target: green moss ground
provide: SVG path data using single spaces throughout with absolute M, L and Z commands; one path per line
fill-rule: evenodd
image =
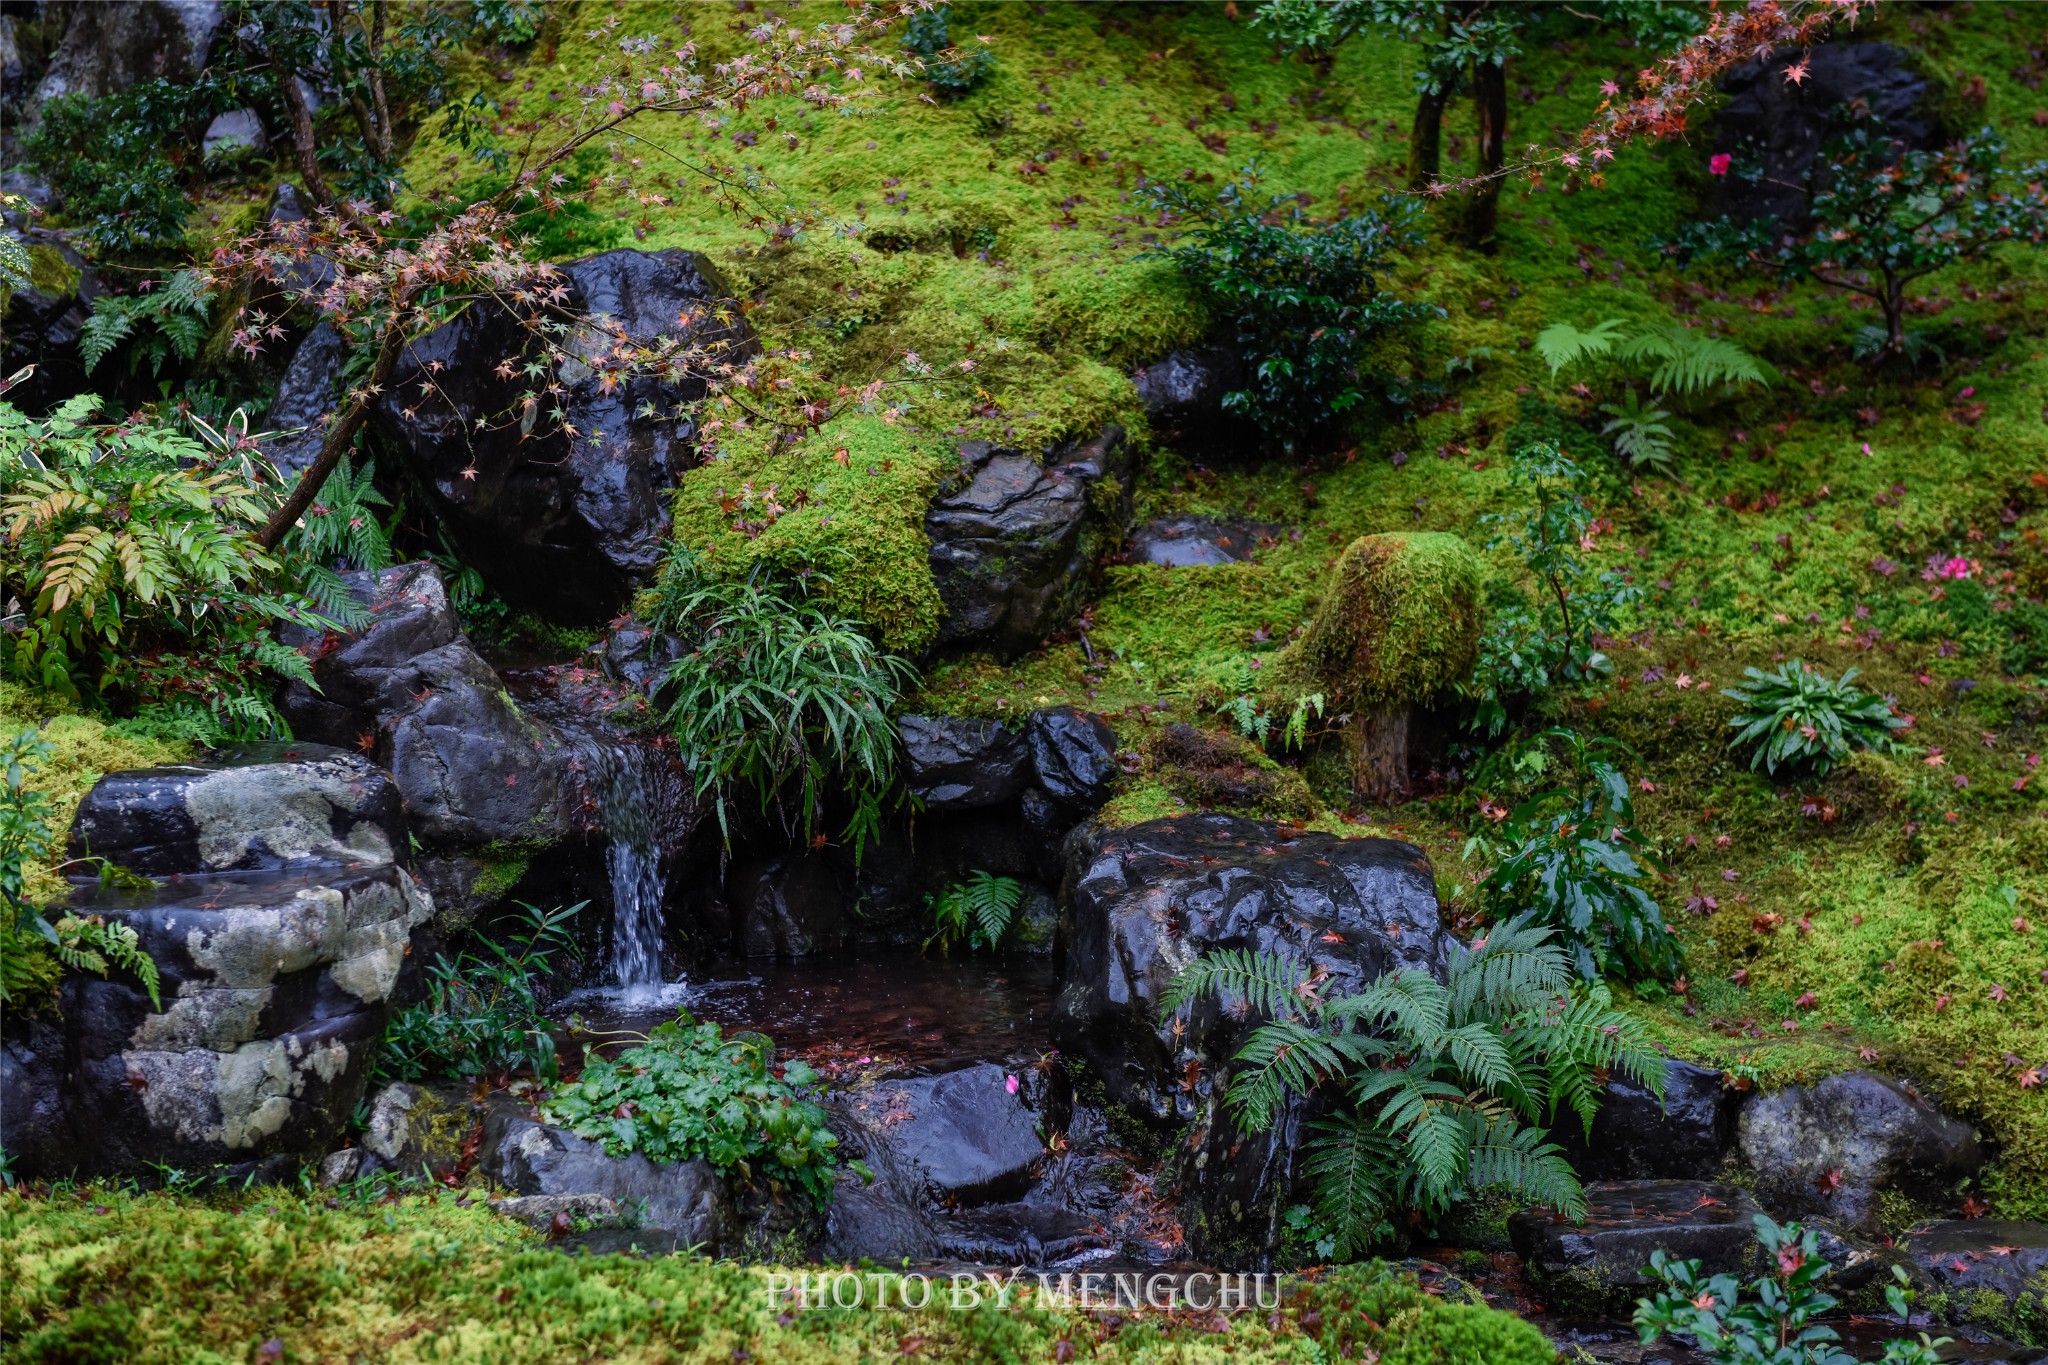
M 536 1365 L 559 1362 L 837 1362 L 897 1360 L 1012 1362 L 1082 1358 L 1176 1365 L 1327 1358 L 1348 1347 L 1373 1350 L 1385 1365 L 1547 1365 L 1553 1353 L 1533 1327 L 1485 1307 L 1435 1298 L 1376 1267 L 1358 1267 L 1291 1290 L 1281 1312 L 1086 1314 L 1013 1295 L 1008 1304 L 916 1312 L 791 1307 L 770 1297 L 770 1270 L 692 1257 L 571 1257 L 545 1248 L 534 1234 L 450 1193 L 394 1199 L 310 1199 L 270 1187 L 212 1199 L 70 1187 L 46 1195 L 0 1194 L 0 1361 L 246 1362 L 378 1361 Z
M 1447 389 L 1419 410 L 1375 416 L 1344 451 L 1298 467 L 1225 460 L 1206 470 L 1156 451 L 1139 493 L 1140 515 L 1246 516 L 1292 529 L 1250 565 L 1183 570 L 1109 566 L 1078 638 L 1009 665 L 969 657 L 932 667 L 915 708 L 1000 716 L 1064 702 L 1101 709 L 1135 747 L 1163 720 L 1204 720 L 1230 695 L 1269 692 L 1279 652 L 1307 625 L 1336 555 L 1362 533 L 1448 530 L 1480 544 L 1479 517 L 1508 506 L 1505 461 L 1530 436 L 1556 438 L 1598 473 L 1595 566 L 1628 568 L 1647 591 L 1615 653 L 1617 682 L 1528 718 L 1622 736 L 1640 751 L 1643 818 L 1675 869 L 1666 901 L 1693 954 L 1688 997 L 1638 1000 L 1676 1053 L 1748 1068 L 1766 1085 L 1862 1063 L 1866 1046 L 1985 1124 L 2005 1147 L 1988 1185 L 1999 1213 L 2048 1214 L 2048 1101 L 2019 1078 L 2048 1059 L 2040 937 L 2011 928 L 2015 916 L 2041 918 L 2048 831 L 2027 756 L 2048 747 L 2041 725 L 2048 622 L 2026 600 L 2048 594 L 2048 330 L 2038 321 L 2044 258 L 2021 249 L 1922 281 L 1919 325 L 1948 356 L 1910 376 L 1874 380 L 1848 355 L 1850 334 L 1875 316 L 1849 295 L 1746 278 L 1678 277 L 1647 246 L 1679 224 L 1704 179 L 1698 149 L 1669 145 L 1623 151 L 1602 190 L 1564 180 L 1508 188 L 1494 253 L 1451 246 L 1447 220 L 1396 283 L 1447 311 L 1394 359 Z M 901 649 L 920 646 L 937 618 L 918 522 L 953 441 L 970 436 L 1040 447 L 1116 419 L 1147 440 L 1126 371 L 1203 331 L 1202 310 L 1165 265 L 1137 259 L 1155 230 L 1129 196 L 1140 175 L 1222 181 L 1256 154 L 1269 184 L 1328 212 L 1393 185 L 1405 160 L 1412 56 L 1397 44 L 1354 40 L 1327 69 L 1283 60 L 1222 9 L 957 4 L 953 33 L 989 37 L 997 75 L 961 102 L 928 104 L 905 86 L 871 119 L 766 110 L 714 133 L 685 122 L 645 130 L 631 174 L 676 201 L 647 215 L 625 195 L 609 206 L 612 242 L 707 250 L 740 289 L 755 328 L 849 386 L 882 376 L 912 351 L 952 378 L 889 391 L 895 418 L 835 421 L 796 453 L 752 454 L 742 439 L 684 482 L 678 532 L 726 565 L 815 563 L 835 575 L 831 593 Z M 1527 343 L 1546 323 L 1676 314 L 1733 337 L 1782 371 L 1770 392 L 1680 406 L 1675 480 L 1627 475 L 1591 434 L 1614 385 L 1553 380 Z M 1772 784 L 1725 752 L 1726 685 L 1792 654 L 1834 670 L 1853 665 L 1915 715 L 1914 754 L 1863 760 L 1824 783 Z M 2026 9 L 1888 7 L 1863 32 L 1913 48 L 1959 124 L 1991 123 L 2022 161 L 2048 154 L 2043 99 L 2011 64 L 2042 27 Z M 1583 24 L 1513 66 L 1509 142 L 1543 141 L 1583 123 L 1605 78 L 1628 82 L 1643 54 Z M 1323 827 L 1397 833 L 1429 848 L 1447 892 L 1471 880 L 1456 856 L 1475 806 L 1470 792 L 1386 812 L 1351 812 L 1329 763 L 1310 762 Z M 773 186 L 763 197 L 820 214 L 820 229 L 774 248 L 713 207 L 675 157 L 705 156 L 710 138 Z M 572 91 L 597 58 L 583 34 L 609 8 L 572 4 L 525 56 L 490 64 L 488 88 L 535 104 Z M 413 156 L 414 184 L 430 192 L 462 178 L 452 149 L 426 140 Z M 1168 785 L 1148 773 L 1111 809 L 1130 818 L 1182 809 Z M 697 41 L 719 53 L 746 19 L 728 6 L 686 13 Z M 1931 553 L 1975 559 L 1972 581 L 1939 595 L 1917 570 Z M 751 533 L 766 488 L 797 509 Z M 1451 160 L 1472 133 L 1462 106 L 1449 120 Z M 1981 106 L 1956 93 L 1981 76 Z

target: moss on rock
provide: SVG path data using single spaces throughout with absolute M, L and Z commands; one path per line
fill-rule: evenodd
M 1466 678 L 1475 663 L 1481 615 L 1481 562 L 1457 535 L 1437 532 L 1362 535 L 1340 557 L 1307 631 L 1282 665 L 1304 686 L 1318 686 L 1347 707 L 1381 709 L 1425 701 Z

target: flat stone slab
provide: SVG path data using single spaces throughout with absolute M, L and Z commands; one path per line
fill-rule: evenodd
M 1531 1279 L 1553 1307 L 1572 1312 L 1619 1312 L 1649 1290 L 1654 1282 L 1648 1271 L 1652 1252 L 1661 1249 L 1675 1259 L 1701 1261 L 1704 1273 L 1750 1274 L 1758 1253 L 1753 1219 L 1761 1210 L 1746 1192 L 1735 1186 L 1703 1181 L 1653 1180 L 1598 1183 L 1587 1186 L 1588 1217 L 1577 1226 L 1544 1210 L 1525 1210 L 1509 1218 L 1509 1233 Z
M 1269 543 L 1279 528 L 1265 523 L 1223 523 L 1200 517 L 1177 517 L 1152 520 L 1135 529 L 1126 545 L 1126 556 L 1131 563 L 1174 568 L 1227 565 L 1251 560 L 1263 542 Z
M 897 1160 L 922 1172 L 929 1190 L 947 1203 L 969 1205 L 1022 1197 L 1045 1150 L 1037 1117 L 1009 1087 L 1009 1073 L 993 1063 L 984 1063 L 941 1075 L 886 1082 L 850 1099 L 850 1109 L 867 1132 L 867 1145 L 887 1144 Z

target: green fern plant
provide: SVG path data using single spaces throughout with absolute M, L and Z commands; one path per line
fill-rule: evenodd
M 1605 319 L 1585 331 L 1565 322 L 1552 323 L 1541 330 L 1535 340 L 1535 348 L 1549 367 L 1553 379 L 1567 366 L 1612 354 L 1621 339 L 1622 319 Z
M 1667 476 L 1671 473 L 1673 431 L 1665 420 L 1670 414 L 1653 406 L 1642 404 L 1634 390 L 1625 390 L 1623 404 L 1601 404 L 1600 411 L 1612 418 L 1602 428 L 1602 434 L 1614 436 L 1614 453 L 1635 468 L 1649 467 Z
M 933 917 L 934 931 L 925 944 L 929 949 L 935 942 L 943 953 L 964 940 L 972 950 L 994 950 L 1007 931 L 1023 901 L 1023 885 L 1015 879 L 977 870 L 967 880 L 926 901 Z
M 1641 331 L 1617 344 L 1615 358 L 1625 363 L 1649 365 L 1648 386 L 1653 397 L 1673 393 L 1691 398 L 1716 388 L 1737 389 L 1751 384 L 1768 385 L 1774 377 L 1770 367 L 1736 343 L 1667 321 L 1646 325 Z
M 104 358 L 125 343 L 131 372 L 138 372 L 147 360 L 152 377 L 160 374 L 165 363 L 173 357 L 188 362 L 196 358 L 209 330 L 212 287 L 204 274 L 195 270 L 181 270 L 171 275 L 161 288 L 138 295 L 101 294 L 94 300 L 92 312 L 81 328 L 78 347 L 87 373 L 93 372 Z
M 1497 926 L 1470 949 L 1453 944 L 1444 982 L 1416 969 L 1382 977 L 1356 994 L 1325 997 L 1306 963 L 1274 954 L 1227 950 L 1204 955 L 1180 972 L 1162 998 L 1162 1011 L 1179 1015 L 1212 996 L 1232 1015 L 1266 1017 L 1235 1056 L 1225 1101 L 1246 1134 L 1272 1127 L 1289 1101 L 1320 1094 L 1332 1103 L 1330 1116 L 1312 1124 L 1301 1163 L 1339 1256 L 1353 1257 L 1390 1232 L 1392 1215 L 1405 1209 L 1436 1220 L 1479 1188 L 1500 1187 L 1576 1219 L 1586 1212 L 1583 1189 L 1546 1129 L 1568 1111 L 1589 1131 L 1605 1076 L 1618 1070 L 1662 1096 L 1663 1062 L 1641 1022 L 1614 1007 L 1604 985 L 1576 983 L 1570 961 L 1547 929 L 1522 918 Z

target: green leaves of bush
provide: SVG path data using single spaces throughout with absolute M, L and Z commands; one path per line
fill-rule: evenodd
M 373 1066 L 379 1078 L 414 1080 L 430 1075 L 476 1076 L 527 1069 L 546 1079 L 556 1075 L 557 1063 L 552 1024 L 545 1015 L 540 990 L 553 974 L 556 958 L 573 947 L 569 922 L 588 902 L 547 911 L 522 902 L 515 926 L 499 938 L 480 937 L 476 947 L 449 958 L 443 954 L 428 970 L 428 997 L 392 1017 Z
M 1395 253 L 1422 245 L 1419 207 L 1400 199 L 1325 221 L 1312 220 L 1297 195 L 1255 195 L 1259 173 L 1254 163 L 1212 199 L 1176 183 L 1150 183 L 1143 192 L 1159 210 L 1181 220 L 1184 243 L 1146 254 L 1173 261 L 1206 299 L 1214 315 L 1231 330 L 1252 374 L 1247 386 L 1224 395 L 1224 408 L 1253 422 L 1272 449 L 1291 454 L 1300 441 L 1363 402 L 1376 379 L 1367 362 L 1368 344 L 1382 331 L 1443 315 L 1436 307 L 1399 298 L 1380 286 Z
M 704 1159 L 723 1174 L 733 1173 L 774 1190 L 795 1189 L 824 1205 L 832 1196 L 838 1139 L 827 1128 L 825 1112 L 801 1093 L 818 1078 L 800 1059 L 787 1062 L 778 1078 L 758 1037 L 724 1038 L 717 1024 L 696 1024 L 686 1014 L 653 1030 L 646 1044 L 589 1064 L 578 1082 L 565 1087 L 541 1107 L 544 1120 L 601 1143 L 613 1157 L 638 1152 L 661 1164 Z
M 1547 928 L 1520 919 L 1494 928 L 1470 950 L 1452 944 L 1445 983 L 1415 969 L 1383 977 L 1356 994 L 1322 999 L 1305 963 L 1273 954 L 1222 950 L 1199 959 L 1178 975 L 1162 999 L 1162 1011 L 1180 1012 L 1211 996 L 1231 1013 L 1269 1015 L 1236 1055 L 1226 1099 L 1242 1131 L 1254 1132 L 1274 1125 L 1287 1101 L 1326 1088 L 1340 1095 L 1332 1117 L 1312 1125 L 1303 1164 L 1338 1255 L 1354 1256 L 1388 1231 L 1390 1215 L 1405 1208 L 1436 1218 L 1477 1188 L 1499 1185 L 1574 1218 L 1585 1214 L 1584 1191 L 1544 1127 L 1568 1109 L 1589 1128 L 1607 1072 L 1618 1069 L 1662 1096 L 1663 1064 L 1639 1021 L 1613 1008 L 1604 987 L 1574 985 L 1570 962 Z
M 1722 692 L 1744 707 L 1728 724 L 1739 731 L 1730 747 L 1751 747 L 1751 769 L 1761 768 L 1774 776 L 1781 765 L 1822 776 L 1855 747 L 1883 750 L 1894 746 L 1893 735 L 1907 726 L 1883 698 L 1871 695 L 1853 683 L 1859 671 L 1852 667 L 1832 680 L 1796 658 L 1768 672 L 1753 667 L 1745 668 L 1746 683 Z
M 1672 976 L 1683 966 L 1683 954 L 1664 921 L 1657 901 L 1644 886 L 1658 866 L 1635 825 L 1630 781 L 1616 759 L 1627 748 L 1611 738 L 1585 739 L 1570 730 L 1552 729 L 1533 738 L 1538 742 L 1555 739 L 1567 749 L 1575 781 L 1571 787 L 1547 790 L 1518 803 L 1494 834 L 1479 833 L 1465 845 L 1468 857 L 1477 850 L 1495 861 L 1477 889 L 1482 905 L 1499 919 L 1525 915 L 1553 929 L 1572 955 L 1579 976 L 1594 980 L 1605 974 Z
M 922 59 L 925 77 L 939 95 L 952 99 L 968 94 L 988 79 L 995 67 L 994 56 L 984 48 L 956 49 L 950 31 L 950 9 L 941 4 L 933 9 L 912 13 L 907 21 L 903 47 Z

